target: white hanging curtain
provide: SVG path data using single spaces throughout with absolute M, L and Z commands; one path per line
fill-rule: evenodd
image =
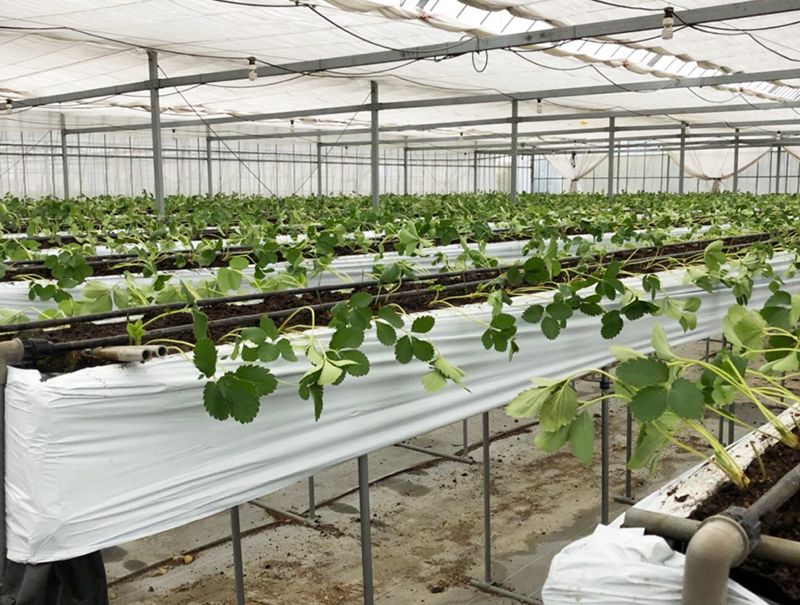
M 545 156 L 552 166 L 565 178 L 569 181 L 569 192 L 576 192 L 580 191 L 579 184 L 579 180 L 590 172 L 603 161 L 606 156 L 604 154 L 570 153 L 572 154 L 553 154 Z
M 722 180 L 734 176 L 734 148 L 729 149 L 691 150 L 685 150 L 685 171 L 690 175 L 699 179 L 712 182 L 712 192 L 719 192 L 722 188 Z M 757 162 L 768 152 L 768 148 L 739 148 L 738 174 L 742 172 Z M 667 151 L 668 155 L 675 164 L 680 165 L 680 151 Z

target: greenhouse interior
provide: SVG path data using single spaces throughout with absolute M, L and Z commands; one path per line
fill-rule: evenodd
M 0 515 L 0 604 L 5 605 L 455 605 L 800 604 L 800 0 L 571 0 L 38 0 L 6 0 L 0 8 L 3 89 L 0 96 L 0 211 L 4 259 L 0 265 Z

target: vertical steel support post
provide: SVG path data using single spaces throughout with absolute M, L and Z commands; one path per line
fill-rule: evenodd
M 160 108 L 159 89 L 155 87 L 150 90 L 152 147 L 153 151 L 154 181 L 155 204 L 158 215 L 164 216 L 165 212 L 164 199 L 163 160 L 160 118 Z M 151 82 L 156 82 L 158 78 L 158 60 L 156 51 L 148 50 L 147 54 L 148 58 L 149 78 Z
M 63 188 L 63 195 L 64 199 L 69 199 L 70 195 L 69 190 L 69 169 L 68 154 L 65 124 L 65 119 L 63 115 L 61 115 L 61 150 L 62 166 Z
M 529 192 L 533 194 L 535 187 L 535 155 L 531 153 L 530 158 L 530 187 Z
M 103 134 L 103 146 L 104 154 L 103 159 L 104 163 L 105 191 L 106 195 L 110 194 L 109 189 L 109 171 L 108 156 L 107 139 L 106 134 Z
M 371 538 L 369 487 L 368 458 L 366 454 L 358 457 L 357 462 L 358 466 L 359 504 L 361 539 L 363 590 L 363 599 L 364 605 L 374 605 L 374 595 Z
M 776 145 L 776 162 L 775 185 L 775 192 L 776 194 L 780 192 L 781 164 L 781 156 L 782 148 L 780 144 Z
M 518 129 L 519 125 L 518 116 L 518 101 L 514 98 L 511 103 L 511 147 L 510 170 L 510 184 L 509 199 L 511 204 L 516 204 L 517 200 L 518 180 Z
M 491 470 L 490 465 L 490 446 L 489 423 L 489 413 L 485 411 L 482 415 L 482 442 L 483 464 L 483 510 L 484 516 L 483 520 L 484 540 L 484 576 L 483 580 L 485 584 L 490 585 L 493 583 L 491 559 L 491 530 L 490 485 Z
M 371 192 L 372 206 L 377 209 L 379 205 L 379 117 L 378 104 L 379 100 L 378 93 L 378 84 L 375 80 L 370 82 L 371 102 Z
M 684 193 L 685 169 L 685 156 L 686 134 L 686 123 L 681 123 L 680 139 L 679 162 L 679 180 L 678 193 L 682 195 Z
M 20 131 L 20 150 L 22 174 L 23 190 L 23 196 L 27 197 L 28 193 L 27 180 L 27 166 L 26 158 L 27 154 L 26 151 L 24 138 L 24 134 Z
M 316 511 L 315 492 L 315 481 L 314 476 L 308 477 L 308 520 L 313 523 L 317 521 Z
M 469 457 L 468 429 L 468 419 L 464 419 L 462 422 L 462 440 L 463 446 L 462 455 L 465 459 Z
M 737 194 L 738 190 L 739 170 L 739 136 L 740 130 L 735 128 L 734 145 L 734 155 L 733 176 L 732 191 Z
M 210 200 L 213 196 L 213 182 L 212 159 L 212 140 L 210 136 L 206 136 L 206 161 L 207 183 L 207 195 Z
M 52 130 L 48 132 L 50 144 L 49 148 L 50 150 L 50 158 L 51 180 L 51 186 L 52 194 L 54 197 L 57 195 L 56 190 L 55 161 L 54 146 L 53 134 Z
M 473 194 L 477 194 L 478 190 L 478 153 L 477 149 L 473 151 Z
M 322 181 L 323 183 L 322 174 L 322 146 L 319 140 L 316 144 L 316 160 L 317 182 L 317 196 L 322 198 L 322 192 L 323 188 Z
M 607 399 L 603 399 L 601 403 L 601 524 L 608 524 L 609 520 L 609 452 L 609 403 Z M 609 393 L 611 385 L 609 378 L 605 375 L 601 375 L 600 382 L 601 395 L 605 396 Z
M 408 158 L 409 152 L 408 147 L 404 147 L 403 150 L 403 194 L 408 196 L 409 188 Z
M 236 599 L 237 605 L 245 605 L 244 576 L 240 525 L 239 510 L 239 506 L 233 506 L 230 510 L 231 533 L 234 564 L 234 572 Z
M 607 195 L 610 199 L 615 195 L 614 187 L 614 158 L 615 136 L 615 118 L 612 116 L 609 120 L 609 131 L 608 150 Z

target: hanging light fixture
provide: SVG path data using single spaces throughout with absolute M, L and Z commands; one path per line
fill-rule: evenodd
M 255 57 L 250 56 L 248 59 L 249 66 L 248 71 L 248 79 L 251 81 L 255 81 L 258 77 L 256 65 L 256 61 Z
M 664 8 L 664 17 L 662 23 L 663 27 L 661 37 L 664 40 L 669 40 L 673 38 L 674 16 L 674 8 L 670 6 Z
M 542 114 L 543 112 L 543 110 L 542 99 L 537 99 L 536 112 L 538 114 Z
M 11 99 L 6 99 L 4 107 L 5 112 L 11 112 L 13 105 L 13 103 Z

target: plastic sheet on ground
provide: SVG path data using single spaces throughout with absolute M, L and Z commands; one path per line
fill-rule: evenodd
M 671 605 L 682 605 L 684 555 L 674 552 L 662 537 L 645 535 L 643 529 L 608 527 L 599 525 L 591 535 L 571 543 L 559 552 L 552 561 L 549 574 L 542 590 L 543 605 L 636 605 L 644 603 Z M 728 605 L 767 605 L 767 602 L 735 582 L 728 581 Z
M 575 316 L 558 340 L 546 340 L 538 327 L 520 321 L 518 337 L 522 349 L 510 363 L 506 354 L 483 350 L 479 339 L 492 312 L 488 304 L 479 304 L 428 312 L 438 318 L 430 337 L 445 357 L 466 371 L 465 390 L 451 384 L 435 394 L 427 393 L 419 382 L 427 367 L 420 363 L 398 364 L 391 349 L 380 344 L 373 333 L 367 333 L 362 350 L 371 361 L 370 374 L 327 390 L 322 418 L 315 423 L 311 404 L 299 399 L 293 387 L 284 385 L 263 401 L 260 415 L 249 425 L 212 420 L 201 405 L 203 384 L 191 362 L 178 354 L 142 365 L 96 367 L 45 379 L 38 371 L 10 368 L 6 395 L 7 486 L 9 559 L 20 562 L 43 562 L 70 558 L 167 530 L 265 495 L 336 464 L 503 405 L 528 386 L 532 376 L 553 377 L 610 363 L 609 342 L 600 337 L 600 317 Z M 661 320 L 673 345 L 718 334 L 721 319 L 734 301 L 728 289 L 710 294 L 683 283 L 684 269 L 659 274 L 665 292 L 676 300 L 697 295 L 703 300 L 696 330 L 685 334 L 675 321 Z M 627 323 L 614 343 L 649 351 L 653 317 Z M 269 367 L 280 380 L 295 384 L 306 369 L 302 363 L 275 363 Z M 518 297 L 508 311 L 518 317 L 530 303 L 547 301 L 552 292 Z M 754 283 L 752 304 L 759 305 L 771 295 L 766 278 Z M 785 271 L 789 262 L 785 256 L 772 261 L 777 272 Z M 800 277 L 787 279 L 787 288 L 798 288 Z M 323 342 L 331 332 L 321 328 L 315 335 Z M 226 358 L 220 365 L 229 370 L 237 365 Z M 640 278 L 628 278 L 629 287 L 639 287 Z

